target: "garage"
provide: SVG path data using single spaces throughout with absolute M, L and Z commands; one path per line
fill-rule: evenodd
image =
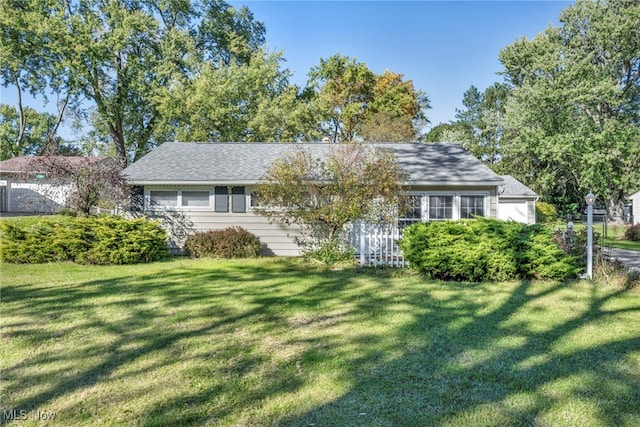
M 538 198 L 537 194 L 515 178 L 509 175 L 503 175 L 502 177 L 505 183 L 499 194 L 498 203 L 498 218 L 504 220 L 509 220 L 529 224 L 535 224 L 536 220 L 535 211 L 535 203 Z

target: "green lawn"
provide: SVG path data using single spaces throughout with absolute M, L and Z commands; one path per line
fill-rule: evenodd
M 1 321 L 2 330 L 0 411 L 4 421 L 11 425 L 243 425 L 357 426 L 448 425 L 490 426 L 503 425 L 640 426 L 640 293 L 587 283 L 521 282 L 493 284 L 465 284 L 429 282 L 403 271 L 350 269 L 326 271 L 303 265 L 297 260 L 270 259 L 229 261 L 179 259 L 150 265 L 107 267 L 55 264 L 30 266 L 2 264 Z M 37 419 L 54 413 L 55 419 L 48 423 Z M 27 420 L 11 422 L 12 413 Z
M 632 241 L 623 239 L 624 233 L 626 226 L 622 225 L 607 225 L 607 235 L 605 239 L 604 235 L 600 243 L 605 246 L 610 247 L 629 250 L 640 251 L 640 241 Z M 603 234 L 602 230 L 598 231 Z
M 634 241 L 624 240 L 623 237 L 626 225 L 613 224 L 611 223 L 606 226 L 606 238 L 605 235 L 605 228 L 603 223 L 595 223 L 593 226 L 594 233 L 596 233 L 599 238 L 595 243 L 602 246 L 629 250 L 640 251 L 640 242 Z M 559 229 L 566 229 L 566 223 L 560 220 L 553 223 L 547 224 L 547 228 L 551 231 Z M 576 231 L 583 230 L 587 227 L 585 222 L 575 222 L 574 226 Z

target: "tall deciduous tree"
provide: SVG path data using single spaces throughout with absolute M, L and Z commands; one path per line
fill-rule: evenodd
M 309 73 L 309 86 L 317 92 L 316 102 L 323 114 L 325 121 L 321 127 L 333 142 L 349 142 L 354 140 L 364 119 L 366 109 L 373 98 L 373 89 L 375 85 L 375 74 L 363 63 L 358 62 L 355 58 L 351 58 L 337 54 L 327 59 L 322 58 L 319 65 L 312 68 Z
M 521 39 L 499 52 L 506 79 L 514 87 L 506 109 L 506 125 L 513 133 L 513 139 L 503 147 L 505 161 L 514 174 L 556 204 L 566 208 L 581 200 L 591 190 L 602 200 L 607 201 L 611 214 L 618 214 L 626 195 L 640 186 L 640 3 L 623 0 L 579 1 L 561 12 L 559 27 L 551 27 L 531 40 Z
M 366 111 L 364 122 L 360 130 L 360 134 L 365 141 L 393 142 L 410 141 L 420 139 L 422 135 L 422 129 L 428 122 L 425 111 L 430 107 L 428 96 L 423 92 L 415 89 L 412 80 L 404 80 L 404 75 L 387 70 L 376 78 L 376 82 L 373 88 L 373 98 Z
M 288 84 L 290 73 L 281 67 L 282 58 L 281 54 L 258 51 L 244 63 L 233 63 L 219 68 L 206 62 L 194 78 L 175 81 L 173 85 L 160 89 L 160 111 L 168 127 L 166 131 L 172 139 L 206 141 L 266 141 L 289 142 L 309 138 L 309 132 L 318 121 L 309 102 L 296 86 Z
M 406 141 L 415 139 L 420 136 L 422 126 L 428 122 L 425 113 L 429 107 L 429 101 L 425 93 L 414 88 L 412 81 L 403 79 L 404 75 L 387 71 L 380 75 L 376 75 L 364 64 L 355 59 L 337 54 L 327 59 L 321 59 L 320 64 L 309 71 L 309 88 L 316 92 L 315 103 L 323 114 L 322 132 L 334 142 L 350 142 L 355 140 L 380 141 Z
M 204 61 L 219 67 L 244 62 L 264 43 L 264 25 L 255 21 L 247 8 L 237 9 L 220 0 L 166 2 L 161 0 L 96 2 L 88 0 L 6 0 L 0 3 L 0 47 L 0 74 L 3 86 L 16 85 L 20 94 L 23 89 L 40 96 L 52 92 L 80 114 L 93 118 L 93 124 L 97 132 L 109 136 L 115 148 L 119 162 L 123 167 L 130 160 L 143 154 L 154 145 L 161 118 L 158 112 L 158 89 L 177 79 L 192 75 Z M 92 115 L 82 100 L 89 100 L 94 111 Z

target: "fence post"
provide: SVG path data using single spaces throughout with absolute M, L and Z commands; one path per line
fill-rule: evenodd
M 364 256 L 365 250 L 365 231 L 364 222 L 361 222 L 360 225 L 360 266 L 364 266 L 365 254 Z

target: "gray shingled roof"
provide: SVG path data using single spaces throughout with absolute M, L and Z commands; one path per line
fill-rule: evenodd
M 505 186 L 504 191 L 499 195 L 502 197 L 535 197 L 539 196 L 528 187 L 524 184 L 515 178 L 509 175 L 503 175 L 501 176 L 504 180 L 504 184 Z
M 335 145 L 323 143 L 202 143 L 166 142 L 125 169 L 124 173 L 130 183 L 139 185 L 148 184 L 221 184 L 228 183 L 251 184 L 260 180 L 269 164 L 291 150 L 305 148 L 320 156 Z M 437 185 L 441 184 L 480 185 L 498 185 L 503 183 L 502 178 L 496 174 L 458 144 L 452 143 L 405 143 L 401 144 L 373 144 L 377 147 L 393 149 L 400 165 L 408 175 L 408 184 Z

